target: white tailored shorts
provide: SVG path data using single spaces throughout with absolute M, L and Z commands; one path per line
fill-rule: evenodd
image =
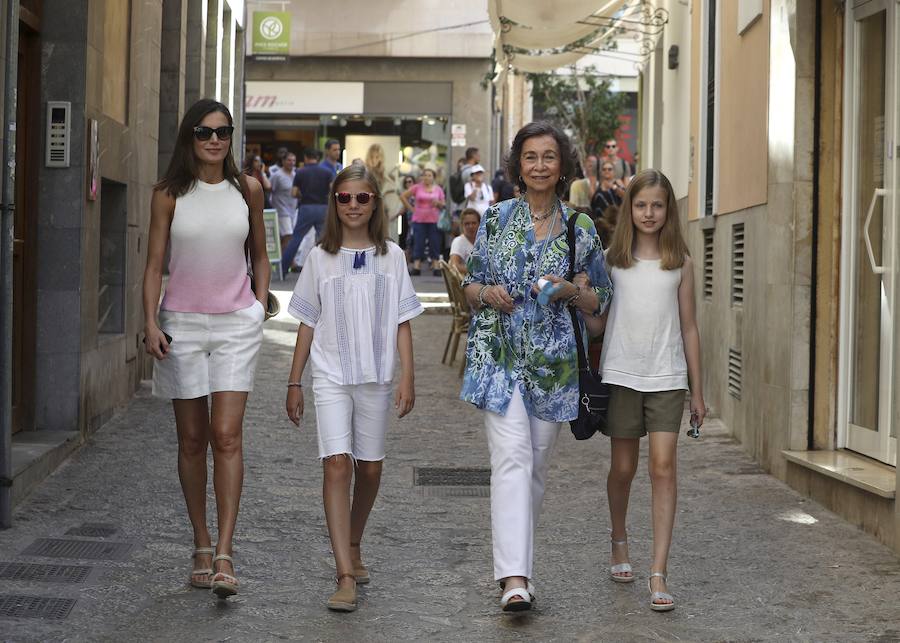
M 203 313 L 159 311 L 159 327 L 173 339 L 164 360 L 154 360 L 152 391 L 154 396 L 173 399 L 193 399 L 221 391 L 252 391 L 256 364 L 263 337 L 262 325 L 265 314 L 262 304 L 257 299 L 251 306 L 229 313 Z
M 288 216 L 278 216 L 279 234 L 281 236 L 288 236 L 292 234 L 294 227 L 295 222 L 294 217 Z
M 367 383 L 355 385 L 344 385 L 335 383 L 314 369 L 313 374 L 313 389 L 315 400 L 319 453 L 320 460 L 338 454 L 350 454 L 354 460 L 371 461 L 382 461 L 385 457 L 385 442 L 392 395 L 392 384 Z

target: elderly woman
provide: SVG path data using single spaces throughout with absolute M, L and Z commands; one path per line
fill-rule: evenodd
M 485 410 L 485 424 L 491 459 L 491 502 L 494 572 L 504 591 L 500 604 L 504 611 L 530 610 L 535 591 L 531 584 L 534 532 L 543 497 L 550 456 L 562 423 L 577 418 L 579 389 L 576 347 L 569 306 L 588 316 L 602 314 L 612 293 L 598 237 L 590 217 L 576 213 L 560 201 L 576 165 L 570 141 L 559 129 L 546 122 L 526 124 L 516 135 L 508 159 L 509 175 L 517 180 L 523 196 L 491 206 L 482 219 L 468 263 L 469 274 L 464 281 L 466 296 L 475 310 L 467 348 L 467 365 L 461 398 Z M 564 278 L 569 270 L 566 222 L 575 215 L 575 273 L 585 273 L 593 288 L 580 288 Z M 546 306 L 538 303 L 536 283 L 542 276 L 558 287 Z

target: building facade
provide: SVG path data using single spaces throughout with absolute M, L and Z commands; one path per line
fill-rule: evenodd
M 900 63 L 900 4 L 895 0 L 853 0 L 830 2 L 807 0 L 695 0 L 690 3 L 664 2 L 671 18 L 656 57 L 642 78 L 642 155 L 673 178 L 696 267 L 707 402 L 749 452 L 768 471 L 900 551 L 900 509 L 895 500 L 897 481 L 896 441 L 900 416 L 897 281 L 900 88 L 896 78 Z
M 213 96 L 232 106 L 239 122 L 242 117 L 243 0 L 172 0 L 148 2 L 120 0 L 2 0 L 3 14 L 14 18 L 4 32 L 17 38 L 16 104 L 8 100 L 1 107 L 15 124 L 14 229 L 11 312 L 12 348 L 9 357 L 11 415 L 3 430 L 8 438 L 3 454 L 13 465 L 3 476 L 11 481 L 13 502 L 19 499 L 64 456 L 129 400 L 151 365 L 140 344 L 143 330 L 142 282 L 152 188 L 169 159 L 179 119 L 188 105 L 201 96 Z
M 273 163 L 277 149 L 284 146 L 299 155 L 305 147 L 321 148 L 326 139 L 337 139 L 345 151 L 344 164 L 363 157 L 374 142 L 384 148 L 389 176 L 416 172 L 431 165 L 445 178 L 469 145 L 480 148 L 482 164 L 491 169 L 496 163 L 492 89 L 489 82 L 491 39 L 485 3 L 475 0 L 454 3 L 397 1 L 389 5 L 355 0 L 327 6 L 293 2 L 282 11 L 272 11 L 272 3 L 248 1 L 248 24 L 254 26 L 248 39 L 246 123 L 248 152 Z M 280 55 L 264 48 L 267 34 L 260 32 L 275 23 L 277 33 L 287 32 Z

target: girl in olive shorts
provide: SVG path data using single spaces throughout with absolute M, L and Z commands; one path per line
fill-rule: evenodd
M 651 610 L 668 611 L 676 606 L 666 587 L 666 569 L 676 507 L 676 446 L 684 408 L 685 390 L 690 390 L 690 408 L 696 422 L 702 423 L 706 411 L 702 393 L 699 336 L 695 318 L 693 265 L 681 234 L 675 197 L 669 180 L 657 170 L 647 170 L 634 177 L 625 194 L 614 235 L 607 254 L 607 264 L 614 291 L 601 356 L 602 380 L 611 385 L 607 435 L 611 438 L 611 463 L 607 484 L 612 527 L 611 580 L 631 583 L 635 578 L 628 560 L 626 517 L 630 488 L 637 467 L 640 438 L 649 433 L 649 469 L 652 489 L 653 563 L 648 577 Z

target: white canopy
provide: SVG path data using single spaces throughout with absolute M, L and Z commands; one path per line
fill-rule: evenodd
M 494 82 L 499 86 L 510 68 L 532 73 L 540 73 L 575 64 L 590 51 L 611 48 L 611 43 L 620 36 L 623 29 L 634 31 L 638 40 L 651 39 L 653 48 L 663 25 L 650 22 L 655 14 L 648 0 L 558 0 L 552 3 L 545 0 L 488 0 L 488 9 L 492 28 L 495 34 L 494 53 L 497 63 Z M 579 42 L 591 36 L 588 43 Z M 636 60 L 637 66 L 642 66 L 642 61 Z

